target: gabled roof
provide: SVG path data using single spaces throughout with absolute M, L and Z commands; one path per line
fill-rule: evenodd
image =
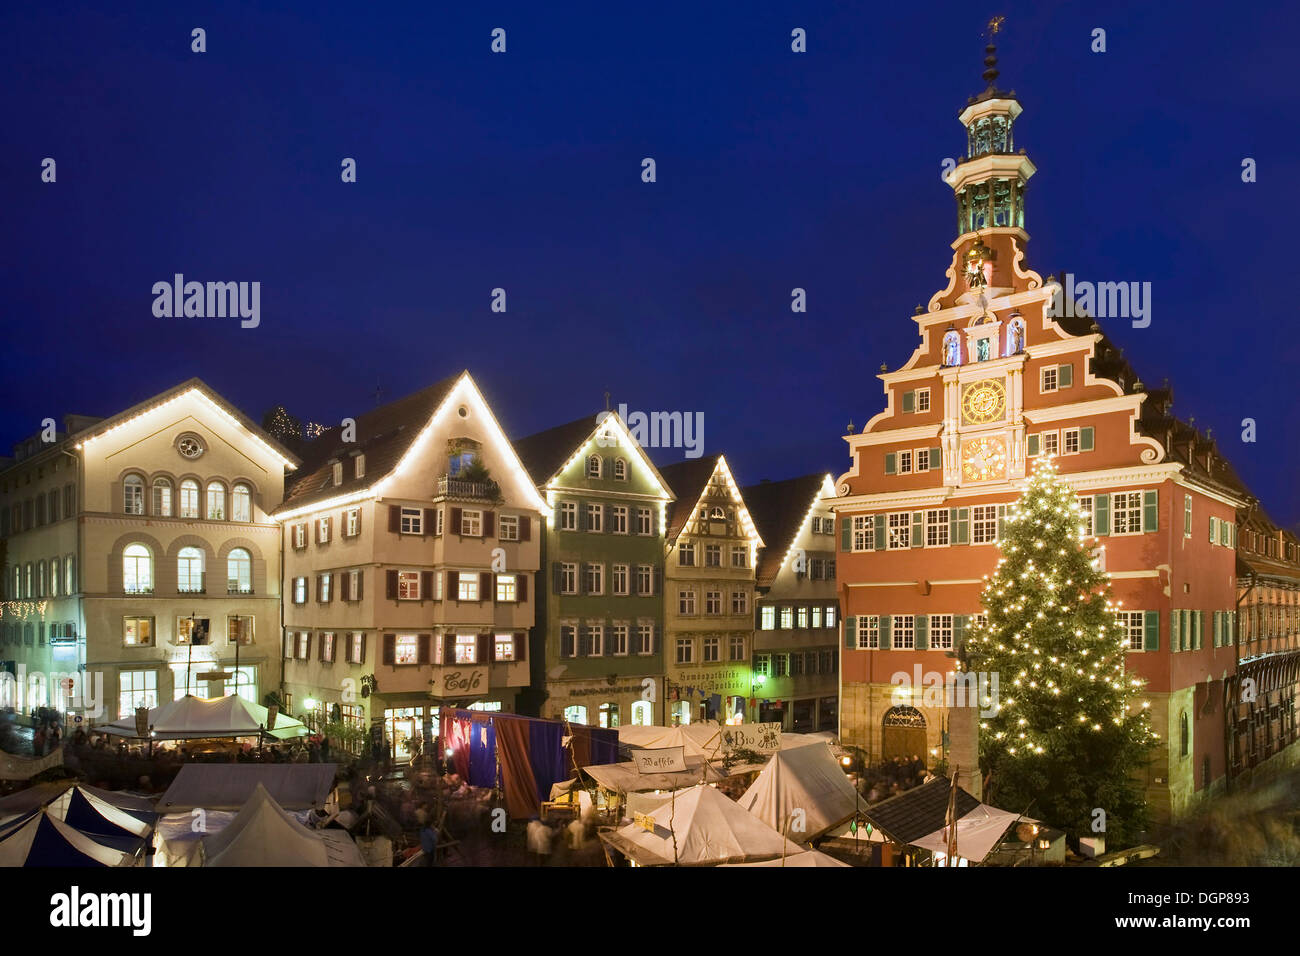
M 597 427 L 596 416 L 587 415 L 564 424 L 560 425 L 512 441 L 516 452 L 533 481 L 540 487 L 545 486 L 557 473 L 581 445 L 585 444 Z
M 894 843 L 910 844 L 946 826 L 950 781 L 943 776 L 876 804 L 862 811 L 862 815 Z M 959 819 L 981 805 L 974 796 L 959 788 L 956 797 L 956 815 Z
M 602 428 L 610 429 L 617 444 L 609 444 L 610 449 L 632 449 L 627 457 L 640 461 L 668 499 L 674 496 L 666 480 L 615 412 L 609 411 L 592 416 L 587 416 L 514 441 L 515 451 L 534 482 L 541 488 L 549 485 L 581 449 L 590 443 Z
M 660 469 L 660 473 L 676 497 L 676 502 L 668 508 L 667 540 L 673 541 L 680 535 L 687 522 L 694 513 L 703 492 L 714 472 L 721 455 L 678 462 Z
M 831 477 L 825 473 L 815 473 L 781 481 L 766 481 L 742 489 L 742 495 L 759 532 L 767 544 L 759 557 L 756 580 L 758 587 L 770 586 L 775 579 L 790 548 L 798 537 L 815 502 L 822 498 L 825 484 Z
M 49 447 L 56 448 L 66 444 L 73 444 L 79 449 L 106 434 L 116 427 L 148 414 L 192 392 L 197 392 L 219 412 L 226 415 L 250 433 L 258 441 L 265 446 L 268 453 L 280 458 L 286 467 L 295 468 L 301 463 L 300 459 L 249 418 L 237 407 L 200 379 L 194 377 L 110 417 L 101 419 L 66 437 L 64 441 Z M 38 456 L 23 460 L 24 465 Z
M 341 440 L 341 427 L 329 427 L 308 445 L 301 474 L 286 491 L 285 499 L 276 513 L 296 509 L 314 502 L 361 492 L 383 479 L 396 467 L 422 429 L 465 373 L 461 373 L 357 416 L 354 442 L 346 443 Z M 351 460 L 357 452 L 366 455 L 364 476 L 357 479 Z M 338 487 L 333 484 L 332 465 L 336 459 L 344 462 L 342 482 Z

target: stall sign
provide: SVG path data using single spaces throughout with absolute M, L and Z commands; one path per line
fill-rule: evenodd
M 753 751 L 763 754 L 774 754 L 780 750 L 781 722 L 730 725 L 722 731 L 723 752 L 729 752 L 740 749 Z
M 660 748 L 637 751 L 632 755 L 639 774 L 647 774 L 682 771 L 687 769 L 683 746 Z

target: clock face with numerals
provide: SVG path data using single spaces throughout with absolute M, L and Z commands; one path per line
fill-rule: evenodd
M 967 385 L 963 391 L 961 405 L 964 424 L 981 424 L 1000 420 L 1005 416 L 1006 406 L 1005 386 L 1001 380 L 989 379 Z
M 976 481 L 1004 478 L 1007 472 L 1007 456 L 1005 443 L 999 438 L 980 438 L 966 441 L 962 447 L 962 473 L 965 480 Z

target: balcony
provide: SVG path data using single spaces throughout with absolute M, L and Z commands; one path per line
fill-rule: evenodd
M 497 501 L 500 497 L 500 490 L 498 484 L 494 481 L 469 481 L 445 475 L 438 479 L 437 490 L 437 498 L 483 501 Z

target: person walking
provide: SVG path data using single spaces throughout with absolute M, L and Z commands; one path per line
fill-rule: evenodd
M 46 737 L 46 733 L 44 724 L 40 724 L 35 730 L 33 734 L 33 755 L 38 758 L 43 757 L 45 753 Z

